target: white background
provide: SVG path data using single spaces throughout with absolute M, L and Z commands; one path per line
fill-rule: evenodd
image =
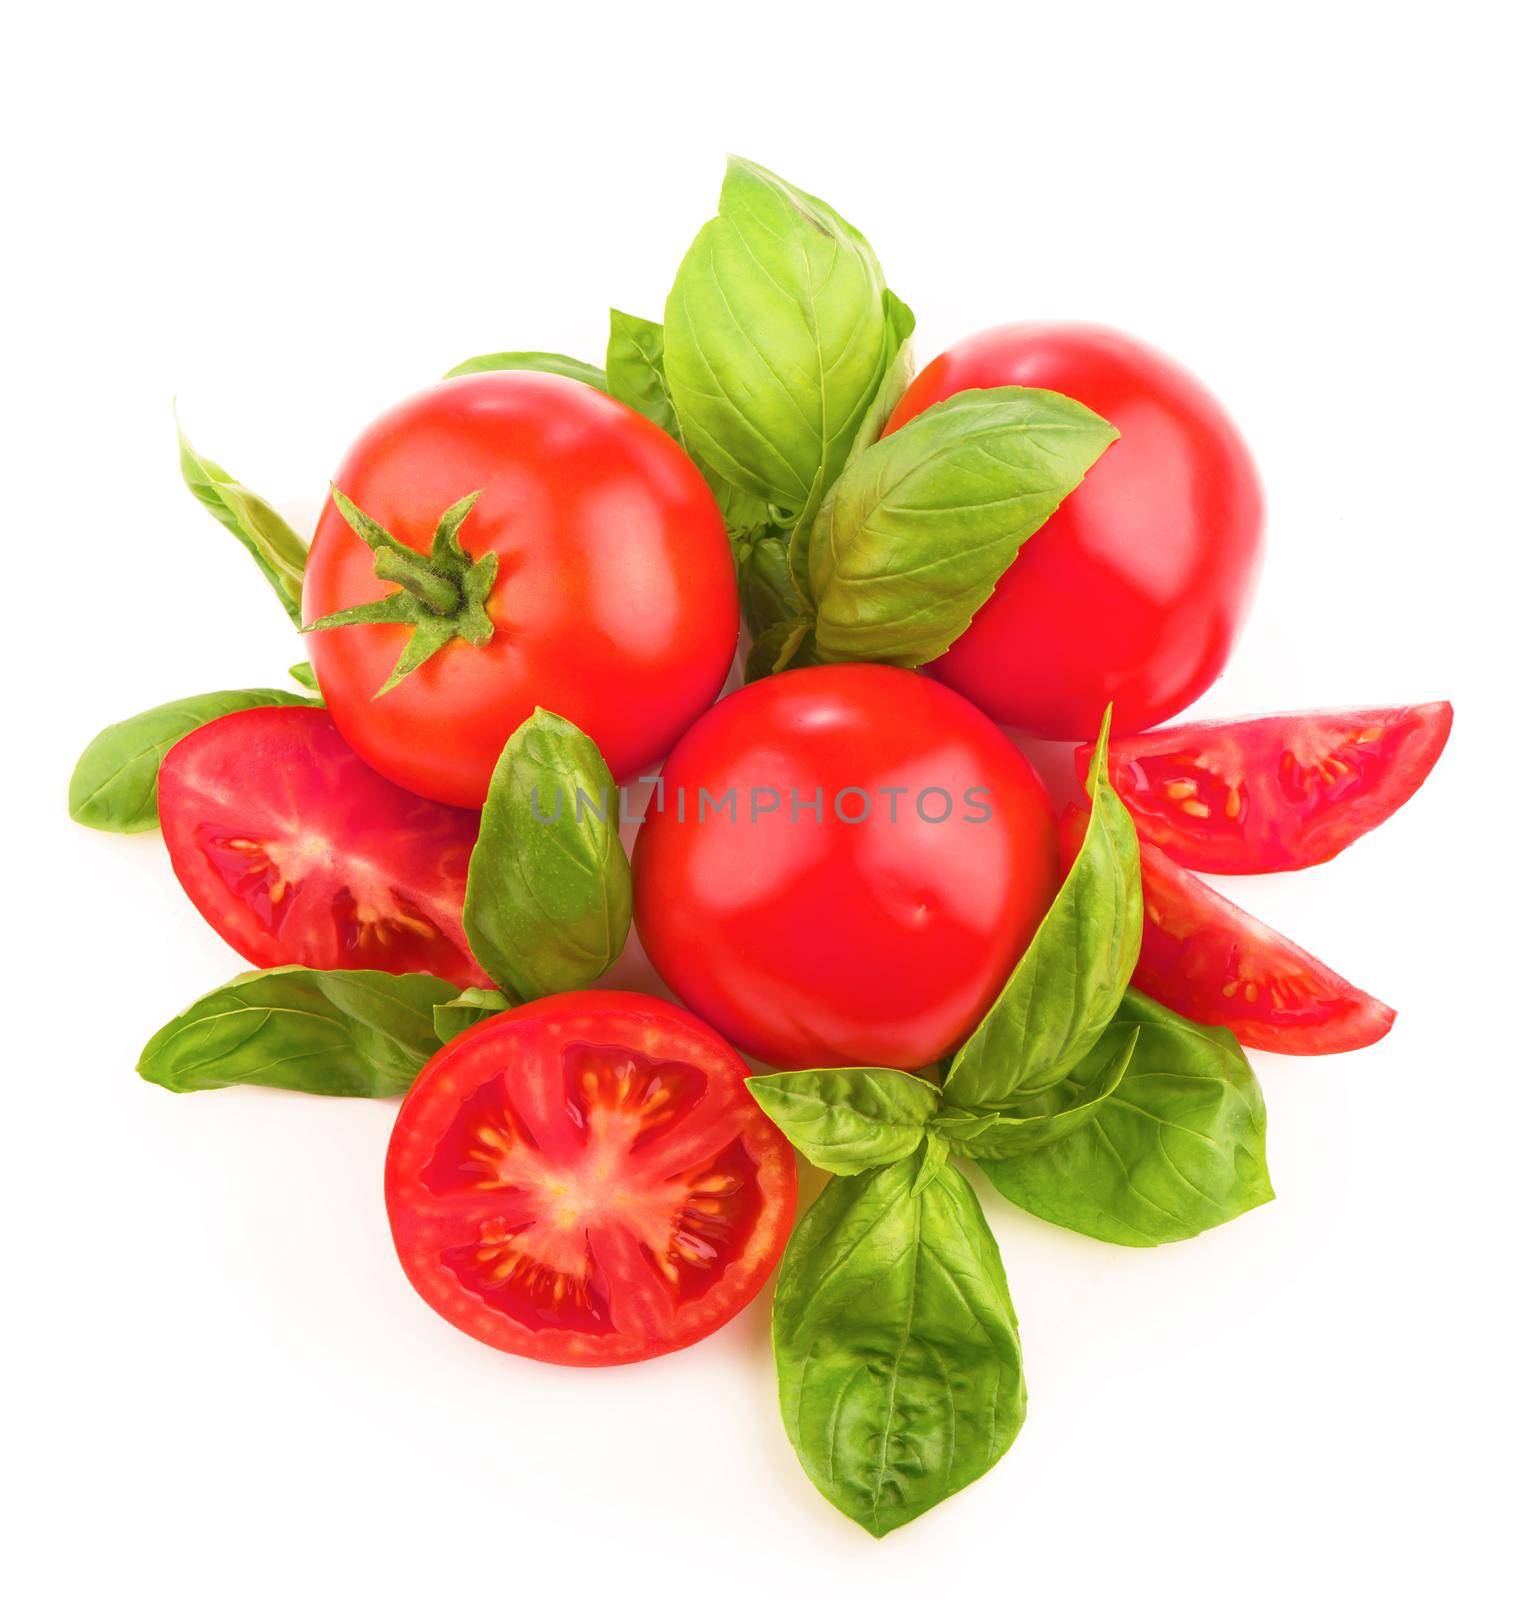
M 1509 1508 L 1512 1091 L 1510 793 L 1512 471 L 1509 40 L 1493 37 L 1494 6 L 1027 6 L 559 8 L 201 4 L 39 10 L 6 44 L 5 633 L 11 686 L 5 843 L 5 1420 L 24 1594 L 115 1591 L 134 1573 L 161 1596 L 340 1591 L 371 1595 L 789 1592 L 1256 1595 L 1300 1588 L 1495 1593 Z M 198 445 L 279 504 L 314 504 L 348 439 L 378 410 L 478 350 L 535 346 L 599 358 L 608 303 L 656 317 L 681 251 L 715 204 L 725 149 L 747 153 L 829 200 L 867 233 L 920 320 L 920 357 L 990 322 L 1045 316 L 1111 321 L 1173 351 L 1220 392 L 1255 447 L 1269 488 L 1271 547 L 1259 601 L 1230 671 L 1201 705 L 1208 714 L 1452 697 L 1459 717 L 1445 761 L 1416 801 L 1339 861 L 1299 877 L 1233 884 L 1238 897 L 1402 1012 L 1389 1040 L 1357 1058 L 1260 1059 L 1277 1202 L 1195 1243 L 1136 1253 L 1069 1236 L 989 1201 L 1025 1333 L 1031 1415 L 1011 1455 L 982 1483 L 878 1545 L 820 1501 L 791 1456 L 776 1415 L 763 1303 L 698 1349 L 640 1368 L 581 1374 L 514 1361 L 456 1335 L 411 1293 L 392 1258 L 379 1189 L 391 1107 L 246 1090 L 173 1098 L 135 1078 L 136 1051 L 157 1025 L 241 966 L 176 890 L 156 835 L 120 840 L 70 826 L 63 795 L 75 754 L 102 724 L 186 692 L 278 682 L 300 647 L 246 557 L 177 482 L 170 397 Z

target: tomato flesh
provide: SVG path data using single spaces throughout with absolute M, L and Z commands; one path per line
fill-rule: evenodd
M 922 675 L 877 665 L 835 665 L 792 671 L 756 683 L 724 699 L 692 728 L 665 763 L 663 802 L 641 827 L 633 859 L 637 927 L 652 965 L 680 998 L 740 1048 L 778 1068 L 872 1065 L 912 1069 L 940 1059 L 971 1033 L 1033 935 L 1057 886 L 1055 817 L 1040 779 L 1010 741 L 966 701 Z
M 413 629 L 390 622 L 346 625 L 307 635 L 321 691 L 341 732 L 365 760 L 398 784 L 451 804 L 482 807 L 498 754 L 511 734 L 539 706 L 565 717 L 593 737 L 618 781 L 645 773 L 720 692 L 736 651 L 738 619 L 734 568 L 720 510 L 695 464 L 662 429 L 589 385 L 561 376 L 517 371 L 483 373 L 446 380 L 384 413 L 357 439 L 334 475 L 334 483 L 398 541 L 428 552 L 441 514 L 465 495 L 480 493 L 457 536 L 475 562 L 493 553 L 499 568 L 485 604 L 494 634 L 480 646 L 458 638 L 380 694 Z M 307 623 L 393 595 L 397 587 L 376 577 L 374 555 L 328 498 L 312 542 L 302 598 Z
M 459 1329 L 499 1349 L 565 1365 L 605 1365 L 640 1360 L 686 1346 L 716 1330 L 749 1302 L 769 1276 L 788 1238 L 795 1207 L 795 1165 L 789 1146 L 745 1090 L 746 1066 L 729 1045 L 686 1011 L 647 996 L 596 990 L 550 997 L 504 1014 L 461 1034 L 422 1071 L 402 1106 L 389 1149 L 385 1188 L 393 1236 L 405 1271 L 424 1300 Z
M 462 986 L 490 983 L 469 952 L 461 921 L 468 861 L 478 833 L 478 815 L 419 797 L 388 781 L 358 758 L 320 707 L 281 706 L 244 710 L 208 723 L 178 742 L 163 761 L 159 781 L 159 817 L 175 874 L 200 913 L 239 954 L 259 967 L 297 964 L 318 968 L 429 972 Z
M 1223 873 L 1256 873 L 1292 870 L 1324 862 L 1388 818 L 1422 785 L 1447 743 L 1453 710 L 1446 701 L 1409 706 L 1317 711 L 1239 720 L 1198 722 L 1111 741 L 1108 770 L 1142 834 L 1177 863 L 1196 870 Z M 1080 781 L 1087 775 L 1091 745 L 1075 752 Z
M 1312 1055 L 1342 1052 L 1368 1046 L 1388 1034 L 1396 1012 L 1345 980 L 1306 951 L 1217 893 L 1192 873 L 1144 841 L 1140 846 L 1144 915 L 1143 941 L 1132 983 L 1153 998 L 1197 1022 L 1229 1027 L 1242 1045 L 1283 1054 Z M 1087 816 L 1071 806 L 1062 819 L 1060 831 L 1065 866 L 1071 862 L 1083 837 Z
M 962 391 L 1017 384 L 1071 395 L 1117 427 L 1121 434 L 1042 528 L 1027 542 L 965 631 L 928 669 L 1003 724 L 1046 739 L 1091 739 L 1111 701 L 1116 732 L 1146 729 L 1179 713 L 1209 686 L 1223 668 L 1249 604 L 1262 549 L 1263 506 L 1260 479 L 1244 441 L 1218 401 L 1188 372 L 1162 353 L 1113 329 L 1075 324 L 1035 323 L 989 329 L 962 341 L 930 362 L 911 384 L 884 431 L 892 433 L 930 406 Z

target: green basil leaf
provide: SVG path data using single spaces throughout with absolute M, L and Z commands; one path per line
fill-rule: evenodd
M 510 999 L 499 990 L 470 987 L 462 991 L 452 998 L 433 1006 L 433 1026 L 438 1040 L 445 1044 L 474 1024 L 510 1009 Z
M 702 228 L 678 270 L 665 313 L 665 368 L 687 447 L 709 473 L 808 522 L 837 472 L 893 357 L 881 269 L 867 241 L 828 206 L 751 162 L 733 158 L 728 165 L 717 217 Z
M 452 984 L 425 974 L 397 975 L 379 971 L 319 971 L 295 966 L 246 973 L 202 998 L 151 1037 L 136 1069 L 145 1079 L 179 1093 L 243 1084 L 257 1084 L 327 1095 L 381 1097 L 402 1094 L 437 1049 L 432 1009 L 458 993 Z
M 594 741 L 565 719 L 539 708 L 511 737 L 499 757 L 482 812 L 479 837 L 470 861 L 464 907 L 464 928 L 473 954 L 495 983 L 525 1000 L 579 988 L 603 974 L 619 957 L 628 932 L 631 907 L 631 871 L 618 834 L 619 794 Z
M 308 553 L 306 543 L 268 503 L 236 481 L 224 469 L 192 448 L 180 427 L 178 433 L 181 475 L 194 496 L 248 549 L 297 628 L 302 625 L 301 604 L 303 577 Z
M 133 834 L 158 827 L 157 796 L 158 775 L 163 758 L 177 741 L 203 725 L 235 711 L 263 706 L 312 704 L 309 699 L 283 690 L 250 689 L 213 692 L 172 701 L 107 727 L 92 740 L 78 760 L 70 780 L 68 798 L 70 816 L 79 823 L 104 831 Z
M 449 369 L 444 375 L 445 379 L 483 372 L 524 370 L 554 374 L 577 380 L 603 392 L 608 390 L 607 374 L 599 368 L 569 356 L 552 352 L 534 351 L 492 353 L 473 357 Z
M 313 694 L 319 693 L 319 688 L 313 668 L 307 660 L 296 663 L 288 669 L 291 678 Z
M 739 559 L 739 585 L 744 617 L 755 639 L 779 622 L 791 622 L 803 615 L 803 607 L 790 579 L 786 540 L 780 535 L 767 531 L 744 546 Z
M 1142 939 L 1143 910 L 1137 837 L 1129 812 L 1109 782 L 1106 756 L 1110 719 L 1108 707 L 1090 764 L 1091 824 L 1062 887 L 1034 937 L 993 1005 L 955 1057 L 943 1086 L 947 1103 L 972 1110 L 999 1109 L 1051 1087 L 1092 1049 L 1115 1014 L 1135 967 Z
M 915 326 L 915 317 L 910 307 L 886 287 L 884 297 L 889 358 L 884 377 L 865 413 L 847 453 L 845 465 L 851 464 L 860 454 L 878 441 L 888 420 L 909 386 L 914 374 L 914 357 L 911 339 Z M 810 587 L 809 562 L 810 541 L 814 533 L 814 520 L 796 528 L 788 546 L 787 557 L 791 586 L 803 610 L 814 611 L 814 601 Z
M 748 1078 L 748 1088 L 762 1109 L 809 1162 L 831 1172 L 849 1175 L 906 1158 L 916 1149 L 940 1099 L 936 1087 L 911 1073 L 882 1068 L 831 1068 L 783 1072 Z
M 1039 1151 L 1012 1159 L 980 1163 L 998 1191 L 1017 1205 L 1053 1223 L 1115 1244 L 1146 1246 L 1185 1239 L 1230 1220 L 1273 1198 L 1265 1158 L 1266 1114 L 1260 1089 L 1244 1055 L 1227 1029 L 1202 1026 L 1183 1019 L 1134 989 L 1125 997 L 1117 1017 L 1141 1029 L 1125 1076 L 1084 1127 Z M 1054 1112 L 1080 1095 L 1093 1068 L 1094 1056 L 1044 1098 L 1043 1109 Z
M 1085 1070 L 1076 1073 L 1080 1086 L 1058 1105 L 1041 1108 L 1026 1107 L 1025 1114 L 1003 1113 L 986 1119 L 970 1118 L 966 1125 L 949 1118 L 934 1125 L 957 1152 L 980 1161 L 1013 1158 L 1040 1149 L 1073 1133 L 1093 1119 L 1109 1096 L 1118 1088 L 1132 1060 L 1140 1029 L 1114 1023 L 1096 1044 L 1091 1054 L 1094 1059 Z
M 904 1524 L 982 1475 L 1006 1452 L 1024 1420 L 1026 1399 L 1019 1336 L 999 1254 L 973 1192 L 961 1175 L 947 1166 L 921 1191 L 912 1193 L 920 1163 L 906 1160 L 856 1177 L 834 1177 L 794 1231 L 780 1268 L 773 1308 L 773 1338 L 784 1427 L 808 1476 L 830 1502 L 877 1537 Z
M 682 435 L 664 371 L 663 357 L 664 338 L 662 325 L 612 308 L 610 315 L 610 331 L 606 362 L 607 385 L 610 395 L 644 416 L 682 443 Z
M 789 668 L 817 664 L 810 624 L 804 617 L 791 621 L 780 621 L 768 629 L 754 641 L 745 664 L 744 677 L 747 684 Z
M 1037 531 L 1116 437 L 1116 430 L 1075 400 L 1040 389 L 1001 388 L 965 391 L 930 408 L 898 431 L 865 450 L 847 466 L 822 505 L 805 548 L 805 585 L 816 606 L 818 649 L 825 660 L 877 660 L 915 667 L 937 658 L 965 630 L 1025 541 Z

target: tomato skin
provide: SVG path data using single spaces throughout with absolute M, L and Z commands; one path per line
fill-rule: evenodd
M 994 328 L 970 337 L 933 360 L 911 384 L 884 431 L 892 433 L 924 409 L 966 389 L 1019 385 L 1052 390 L 1079 399 L 1122 433 L 1082 482 L 1020 552 L 968 629 L 928 670 L 1007 726 L 1046 739 L 1092 738 L 1110 701 L 1115 733 L 1137 731 L 1172 717 L 1194 701 L 1220 674 L 1251 599 L 1262 547 L 1263 504 L 1260 479 L 1244 441 L 1212 395 L 1169 357 L 1116 330 L 1078 324 L 1032 323 Z
M 1140 846 L 1145 931 L 1133 983 L 1141 991 L 1197 1023 L 1227 1026 L 1243 1046 L 1289 1055 L 1320 1055 L 1359 1049 L 1375 1043 L 1390 1031 L 1396 1011 L 1354 986 L 1297 945 L 1235 905 L 1145 841 Z M 1060 839 L 1065 867 L 1070 864 L 1083 837 L 1087 815 L 1072 805 L 1060 821 Z
M 1115 740 L 1109 746 L 1108 769 L 1142 836 L 1183 867 L 1224 874 L 1295 870 L 1327 861 L 1393 814 L 1422 785 L 1446 745 L 1454 716 L 1449 702 L 1434 702 L 1413 706 L 1314 711 L 1231 721 L 1196 722 Z M 1085 781 L 1092 747 L 1084 744 L 1075 753 L 1079 781 Z
M 1009 740 L 967 702 L 921 675 L 877 665 L 833 665 L 793 671 L 755 683 L 721 701 L 687 733 L 665 764 L 663 808 L 643 822 L 633 857 L 635 917 L 645 952 L 674 992 L 743 1051 L 777 1068 L 865 1065 L 915 1069 L 945 1056 L 972 1031 L 1025 948 L 1052 899 L 1057 877 L 1054 819 L 1042 782 Z M 942 813 L 934 786 L 954 796 L 985 790 L 990 820 L 973 823 L 963 803 L 943 822 L 922 822 L 918 806 Z M 835 803 L 848 787 L 868 790 L 869 820 L 839 821 Z M 700 789 L 716 797 L 735 791 L 738 819 L 715 809 L 699 820 Z M 818 787 L 825 791 L 822 819 L 793 803 L 813 800 Z M 900 787 L 896 822 L 890 822 L 886 787 Z M 844 813 L 861 816 L 862 801 L 843 798 Z M 679 819 L 676 796 L 684 791 L 687 818 Z M 766 790 L 783 799 L 769 811 Z
M 402 1104 L 388 1150 L 384 1190 L 394 1241 L 405 1273 L 424 1300 L 462 1332 L 504 1351 L 562 1365 L 605 1366 L 650 1358 L 687 1346 L 715 1331 L 752 1301 L 775 1267 L 794 1223 L 797 1175 L 792 1149 L 746 1091 L 747 1067 L 727 1043 L 689 1013 L 660 999 L 614 990 L 549 996 L 475 1025 L 444 1047 L 419 1075 Z
M 392 972 L 427 971 L 463 987 L 491 985 L 469 951 L 461 921 L 468 862 L 478 834 L 478 814 L 425 799 L 390 782 L 360 760 L 320 707 L 278 706 L 239 711 L 206 724 L 176 743 L 162 762 L 159 779 L 159 816 L 174 872 L 204 919 L 245 959 L 262 968 L 294 964 L 324 969 L 374 969 Z
M 399 540 L 427 552 L 441 513 L 469 492 L 483 491 L 459 533 L 471 557 L 495 550 L 501 567 L 487 605 L 495 635 L 481 648 L 456 639 L 377 699 L 412 630 L 397 624 L 356 624 L 308 634 L 312 660 L 322 692 L 343 735 L 372 766 L 409 789 L 456 805 L 481 807 L 497 755 L 510 735 L 539 705 L 566 717 L 595 739 L 618 781 L 636 776 L 660 758 L 721 689 L 735 652 L 738 624 L 735 573 L 720 511 L 697 468 L 662 429 L 586 384 L 552 374 L 497 371 L 450 379 L 401 403 L 375 421 L 356 441 L 335 474 L 334 484 Z M 312 544 L 302 602 L 306 623 L 396 592 L 374 573 L 374 557 L 328 497 Z

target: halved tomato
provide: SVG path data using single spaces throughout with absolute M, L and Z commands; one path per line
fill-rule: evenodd
M 175 744 L 162 764 L 159 780 L 159 815 L 174 871 L 193 903 L 215 930 L 242 956 L 260 967 L 298 964 L 317 968 L 428 972 L 462 986 L 490 983 L 469 952 L 462 925 L 462 908 L 469 858 L 478 833 L 478 814 L 417 796 L 390 782 L 358 759 L 322 708 L 293 706 L 249 709 L 210 722 Z
M 734 1050 L 700 1020 L 667 1002 L 628 992 L 586 991 L 541 999 L 465 1031 L 426 1066 L 403 1102 L 389 1147 L 385 1193 L 395 1245 L 410 1282 L 433 1309 L 467 1334 L 504 1351 L 567 1365 L 611 1365 L 644 1359 L 690 1345 L 720 1327 L 752 1300 L 776 1264 L 793 1224 L 797 1176 L 790 1146 L 745 1090 L 746 1066 Z
M 1150 844 L 1141 843 L 1141 871 L 1144 902 L 1144 935 L 1133 983 L 1140 990 L 1195 1022 L 1229 1027 L 1242 1045 L 1283 1054 L 1316 1055 L 1359 1049 L 1384 1037 L 1394 1021 L 1394 1010 L 1355 987 L 1297 945 L 1229 901 Z M 1083 836 L 1088 814 L 1071 805 L 1061 818 L 1060 835 L 1065 866 L 1071 863 Z
M 1108 771 L 1141 833 L 1177 863 L 1196 870 L 1228 874 L 1293 870 L 1326 861 L 1395 812 L 1423 783 L 1444 748 L 1452 725 L 1452 707 L 1446 701 L 1410 706 L 1315 711 L 1238 720 L 1197 722 L 1110 740 Z M 1085 743 L 1075 753 L 1080 782 L 1085 781 L 1092 746 Z

